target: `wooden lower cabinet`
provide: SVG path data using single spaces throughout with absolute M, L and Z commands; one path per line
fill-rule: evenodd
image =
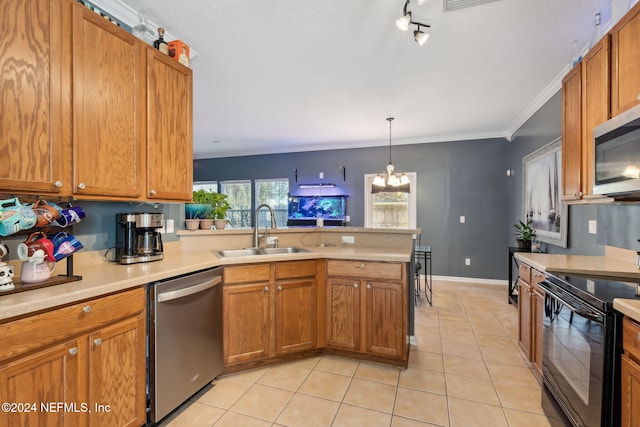
M 0 401 L 16 403 L 16 411 L 0 411 L 0 426 L 33 425 L 92 426 L 140 426 L 146 422 L 145 293 L 143 287 L 133 290 L 46 312 L 0 325 Z M 33 405 L 27 410 L 24 404 Z
M 621 358 L 621 427 L 631 427 L 640 425 L 640 323 L 636 322 L 625 316 L 623 320 L 623 349 L 624 353 Z
M 518 345 L 533 368 L 538 380 L 542 381 L 542 349 L 544 310 L 544 305 L 545 293 L 536 285 L 545 279 L 545 275 L 525 264 L 521 263 L 519 267 L 518 292 L 519 292 L 518 301 L 519 330 L 518 339 Z
M 376 357 L 380 356 L 402 361 L 407 357 L 406 342 L 407 327 L 406 302 L 407 298 L 406 273 L 403 263 L 393 263 L 329 260 L 327 266 L 327 347 L 367 354 Z
M 255 264 L 226 267 L 224 271 L 223 306 L 224 329 L 223 348 L 225 366 L 253 361 L 257 361 L 316 348 L 317 344 L 317 283 L 316 276 L 318 261 L 314 260 Z

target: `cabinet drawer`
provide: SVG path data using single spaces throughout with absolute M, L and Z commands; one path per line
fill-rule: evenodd
M 640 325 L 636 322 L 625 316 L 623 320 L 623 346 L 624 352 L 632 358 L 637 362 L 640 363 Z
M 518 270 L 518 274 L 520 278 L 521 279 L 528 284 L 531 284 L 531 267 L 528 265 L 521 262 L 519 265 Z
M 546 275 L 543 273 L 533 268 L 531 268 L 531 286 L 536 290 L 541 293 L 543 292 L 537 285 L 541 282 L 545 280 L 546 280 Z
M 97 328 L 123 318 L 132 316 L 145 310 L 145 288 L 138 288 L 132 290 L 80 303 L 46 312 L 0 325 L 0 360 L 7 359 Z
M 295 278 L 310 277 L 316 277 L 316 260 L 306 260 L 304 261 L 280 262 L 276 264 L 276 280 Z
M 245 283 L 250 282 L 269 281 L 270 277 L 270 265 L 267 263 L 263 264 L 254 264 L 238 266 L 225 267 L 223 275 L 224 279 L 224 284 Z
M 381 279 L 392 280 L 403 280 L 403 263 L 397 263 L 372 262 L 362 261 L 353 261 L 329 260 L 327 263 L 327 271 L 329 276 L 345 276 L 361 278 Z

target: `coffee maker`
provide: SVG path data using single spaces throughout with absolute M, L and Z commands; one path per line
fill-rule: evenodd
M 158 229 L 162 228 L 164 220 L 163 214 L 155 213 L 125 213 L 116 215 L 116 233 L 117 261 L 121 264 L 129 264 L 155 261 L 163 259 L 163 247 L 161 235 Z

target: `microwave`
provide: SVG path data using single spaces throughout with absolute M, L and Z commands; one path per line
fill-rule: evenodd
M 640 199 L 640 104 L 594 128 L 593 134 L 594 138 L 594 183 L 593 194 L 604 195 L 619 199 Z

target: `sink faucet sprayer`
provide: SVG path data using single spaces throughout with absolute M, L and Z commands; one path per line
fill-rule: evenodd
M 254 233 L 254 247 L 259 247 L 259 236 L 258 231 L 259 225 L 259 212 L 264 206 L 270 211 L 271 222 L 270 226 L 273 230 L 277 228 L 276 224 L 275 215 L 273 210 L 268 204 L 262 204 L 257 207 L 255 212 Z M 265 229 L 265 237 L 266 235 L 266 227 Z

